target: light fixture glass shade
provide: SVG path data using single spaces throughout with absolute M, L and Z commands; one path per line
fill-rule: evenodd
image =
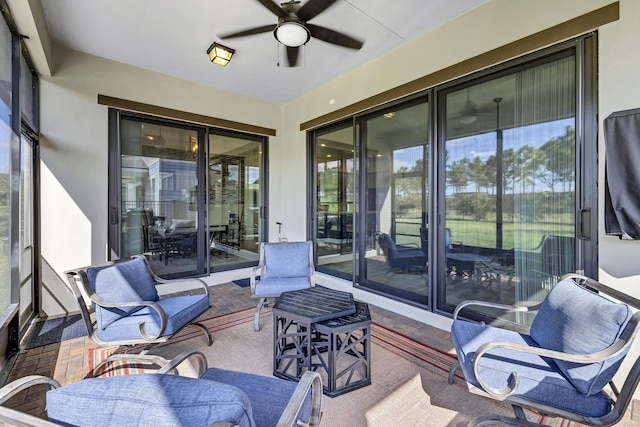
M 211 61 L 217 64 L 222 66 L 226 66 L 229 62 L 232 56 L 235 52 L 235 50 L 219 44 L 215 42 L 209 47 L 207 53 Z
M 284 22 L 275 29 L 275 36 L 278 41 L 283 44 L 290 47 L 298 47 L 306 44 L 310 37 L 310 33 L 303 25 L 293 22 Z
M 467 101 L 462 114 L 460 118 L 460 122 L 464 124 L 471 124 L 477 120 L 476 108 L 476 104 L 472 101 Z

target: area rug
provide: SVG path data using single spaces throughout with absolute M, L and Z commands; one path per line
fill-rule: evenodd
M 242 279 L 234 280 L 231 282 L 235 284 L 238 286 L 245 288 L 250 286 L 250 278 L 244 278 Z
M 372 327 L 371 361 L 372 367 L 372 384 L 334 398 L 323 396 L 322 405 L 322 425 L 336 427 L 423 426 L 434 427 L 465 426 L 471 419 L 486 413 L 491 413 L 512 416 L 510 407 L 493 400 L 469 393 L 462 377 L 456 376 L 453 386 L 447 383 L 448 370 L 455 359 L 452 355 L 445 353 L 374 323 Z M 206 355 L 209 366 L 271 376 L 273 371 L 273 326 L 270 308 L 264 308 L 261 314 L 261 332 L 253 332 L 253 317 L 256 309 L 251 308 L 228 314 L 209 318 L 202 321 L 212 332 L 215 341 L 211 347 L 206 347 L 202 334 L 194 329 L 182 332 L 168 343 L 157 346 L 151 352 L 169 359 L 186 350 L 200 350 Z M 90 369 L 110 353 L 103 349 L 91 348 L 88 357 Z M 534 413 L 527 413 L 531 420 L 555 426 L 577 426 L 558 419 L 545 419 Z
M 64 341 L 87 335 L 86 328 L 80 314 L 76 314 L 68 316 L 49 319 L 36 322 L 31 328 L 32 330 L 31 335 L 24 349 L 30 349 Z

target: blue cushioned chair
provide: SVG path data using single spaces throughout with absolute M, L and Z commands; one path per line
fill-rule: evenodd
M 449 379 L 451 384 L 456 368 L 461 367 L 470 391 L 511 403 L 515 412 L 515 419 L 494 415 L 483 415 L 468 425 L 493 425 L 497 420 L 504 425 L 533 425 L 525 419 L 523 407 L 528 407 L 547 415 L 557 416 L 584 424 L 597 426 L 614 425 L 622 419 L 640 379 L 640 358 L 636 359 L 620 390 L 613 384 L 612 379 L 626 355 L 639 329 L 640 313 L 634 311 L 640 308 L 640 301 L 584 276 L 570 274 L 562 277 L 542 303 L 534 307 L 513 307 L 478 301 L 463 302 L 455 310 L 451 334 L 459 363 L 452 367 Z M 473 306 L 482 306 L 524 312 L 538 310 L 527 334 L 457 319 L 461 311 Z M 609 384 L 614 398 L 603 389 Z
M 197 326 L 205 335 L 209 346 L 213 342 L 210 332 L 204 325 L 191 322 L 210 307 L 208 286 L 201 279 L 187 279 L 202 287 L 204 291 L 198 294 L 160 298 L 156 289 L 157 284 L 175 283 L 183 280 L 166 281 L 154 274 L 144 256 L 135 256 L 131 258 L 73 270 L 65 272 L 69 287 L 78 302 L 87 332 L 92 341 L 100 346 L 115 345 L 126 346 L 144 344 L 154 345 L 165 341 L 186 326 Z M 96 370 L 111 362 L 126 357 L 120 354 L 116 354 L 95 367 Z M 149 356 L 149 363 L 163 362 L 156 356 Z M 91 316 L 95 311 L 95 321 Z
M 256 310 L 254 321 L 254 330 L 259 331 L 259 319 L 262 306 L 270 299 L 277 298 L 283 292 L 305 289 L 315 286 L 315 270 L 313 256 L 313 248 L 310 241 L 303 242 L 293 242 L 261 243 L 259 250 L 259 265 L 252 270 L 250 278 L 251 296 L 259 299 Z
M 312 427 L 318 427 L 320 420 L 322 386 L 320 375 L 314 372 L 306 372 L 298 383 L 270 377 L 213 368 L 207 369 L 205 356 L 199 352 L 188 352 L 181 355 L 154 373 L 138 374 L 101 378 L 86 379 L 61 387 L 57 381 L 45 377 L 33 375 L 19 379 L 0 389 L 0 404 L 33 385 L 43 384 L 49 388 L 46 395 L 47 415 L 52 424 L 35 417 L 8 408 L 0 407 L 0 420 L 12 425 L 32 426 L 41 425 L 106 426 L 144 425 L 163 426 L 203 426 L 216 425 L 250 427 L 287 427 L 297 425 L 298 421 Z M 199 371 L 195 379 L 172 374 L 180 363 L 190 359 L 197 359 Z
M 389 271 L 397 271 L 408 272 L 412 270 L 416 270 L 420 272 L 426 272 L 426 267 L 427 257 L 423 251 L 416 245 L 397 245 L 391 237 L 385 233 L 377 232 L 376 239 L 386 258 L 389 266 Z

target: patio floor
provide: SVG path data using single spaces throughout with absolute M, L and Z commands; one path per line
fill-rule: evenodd
M 81 380 L 85 376 L 87 363 L 87 348 L 96 346 L 86 336 L 34 348 L 21 352 L 9 375 L 7 382 L 29 375 L 42 375 L 56 378 L 62 385 Z M 443 351 L 453 351 L 449 333 L 417 321 L 369 304 L 372 320 L 405 335 Z M 250 298 L 249 288 L 243 288 L 232 283 L 211 286 L 211 307 L 201 317 L 209 317 L 232 312 L 255 306 L 256 300 Z M 24 392 L 8 401 L 5 406 L 45 418 L 45 388 L 33 387 L 28 393 Z
M 27 375 L 41 375 L 56 378 L 62 385 L 81 380 L 86 372 L 88 348 L 96 346 L 86 336 L 30 349 L 20 353 L 7 381 L 8 382 Z M 413 339 L 445 352 L 454 352 L 449 333 L 442 330 L 373 305 L 369 304 L 372 320 L 381 325 L 396 331 Z M 255 306 L 256 300 L 250 298 L 250 290 L 229 282 L 211 287 L 211 308 L 201 316 L 204 318 L 237 311 Z M 45 389 L 37 386 L 26 392 L 22 392 L 4 405 L 24 412 L 45 418 Z M 630 408 L 624 421 L 617 425 L 624 427 L 640 427 L 640 422 L 629 418 L 640 419 L 640 405 L 634 404 Z

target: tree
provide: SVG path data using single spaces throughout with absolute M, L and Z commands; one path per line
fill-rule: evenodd
M 458 192 L 464 189 L 468 184 L 467 171 L 470 163 L 468 158 L 464 158 L 459 161 L 455 161 L 450 164 L 448 173 L 447 174 L 447 180 L 448 184 L 454 188 L 455 192 Z
M 567 192 L 566 184 L 572 184 L 575 179 L 575 129 L 570 126 L 566 126 L 564 134 L 545 143 L 540 149 L 547 173 L 540 179 L 549 186 L 551 191 L 555 192 L 557 183 L 563 183 L 563 192 Z

